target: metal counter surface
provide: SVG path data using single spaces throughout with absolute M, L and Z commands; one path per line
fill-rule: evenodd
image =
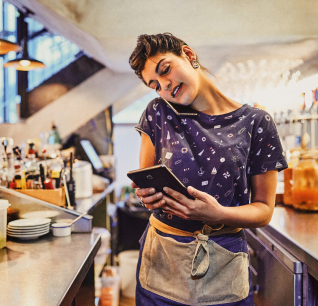
M 263 229 L 279 242 L 291 253 L 297 258 L 306 264 L 308 268 L 308 273 L 318 280 L 318 212 L 305 212 L 297 211 L 292 208 L 286 207 L 275 207 L 273 216 L 271 222 L 265 227 Z
M 7 243 L 7 247 L 0 250 L 0 305 L 13 306 L 43 306 L 70 305 L 89 269 L 93 263 L 95 256 L 101 244 L 101 239 L 99 234 L 87 233 L 74 233 L 70 236 L 64 237 L 55 237 L 50 233 L 35 240 L 27 240 L 10 239 Z

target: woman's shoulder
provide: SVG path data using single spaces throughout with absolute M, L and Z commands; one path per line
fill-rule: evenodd
M 248 106 L 246 109 L 245 116 L 249 116 L 249 117 L 253 118 L 254 124 L 260 124 L 263 122 L 268 122 L 273 121 L 272 116 L 266 111 L 260 108 L 255 107 L 248 105 Z
M 159 97 L 157 97 L 155 98 L 149 102 L 146 108 L 148 111 L 151 110 L 157 111 L 157 109 L 162 108 L 167 105 L 165 101 L 161 98 Z

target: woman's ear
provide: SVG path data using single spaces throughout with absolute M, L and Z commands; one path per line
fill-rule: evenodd
M 190 63 L 191 65 L 193 61 L 194 60 L 196 59 L 196 55 L 195 53 L 189 46 L 185 45 L 186 46 L 182 46 L 182 49 L 183 55 Z

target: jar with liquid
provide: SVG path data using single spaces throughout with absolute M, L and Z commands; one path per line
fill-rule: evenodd
M 291 159 L 288 164 L 288 168 L 284 170 L 284 187 L 283 202 L 285 205 L 292 206 L 293 202 L 292 189 L 293 181 L 293 168 L 299 161 L 299 159 L 293 158 L 295 159 Z
M 318 165 L 315 159 L 311 158 L 302 158 L 293 168 L 293 187 L 292 191 L 293 201 L 293 208 L 301 210 L 311 210 L 313 211 L 318 210 Z

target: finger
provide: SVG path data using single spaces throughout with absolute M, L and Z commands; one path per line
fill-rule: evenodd
M 155 193 L 155 189 L 153 188 L 140 188 L 136 190 L 136 195 L 139 197 L 146 197 Z
M 144 203 L 146 208 L 149 208 L 147 209 L 152 210 L 162 207 L 162 203 L 161 205 L 160 201 L 155 201 L 157 202 L 151 202 L 153 203 L 149 204 Z
M 133 188 L 140 188 L 133 182 L 132 181 L 131 186 Z
M 142 201 L 146 204 L 155 204 L 156 202 L 160 202 L 161 198 L 162 200 L 163 195 L 160 191 L 159 193 L 156 193 L 153 195 L 145 197 L 142 197 Z
M 188 210 L 188 206 L 183 203 L 180 203 L 175 200 L 174 199 L 167 196 L 163 196 L 163 198 L 160 203 L 164 206 L 161 207 L 165 208 L 166 207 L 171 210 L 175 212 L 182 213 L 180 214 L 185 215 Z M 193 201 L 188 199 L 185 197 L 188 200 L 193 202 Z
M 181 212 L 177 210 L 175 210 L 169 206 L 167 205 L 163 206 L 162 205 L 163 211 L 164 212 L 168 214 L 174 215 L 184 219 L 186 219 L 186 216 Z
M 198 190 L 191 186 L 188 186 L 187 189 L 188 193 L 195 198 L 199 200 L 204 201 L 206 200 L 207 194 L 204 192 L 202 192 Z
M 163 188 L 163 189 L 168 195 L 174 199 L 179 202 L 183 202 L 187 199 L 188 199 L 187 197 L 180 193 L 170 188 L 166 187 Z

